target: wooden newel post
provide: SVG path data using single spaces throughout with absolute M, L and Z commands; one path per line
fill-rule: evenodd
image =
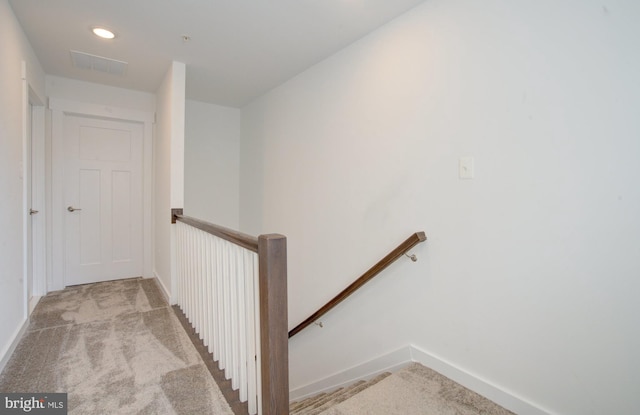
M 262 323 L 260 328 L 261 340 L 262 404 L 262 415 L 289 415 L 288 345 L 287 277 L 287 256 L 286 237 L 278 234 L 268 234 L 258 236 L 259 274 L 260 318 Z

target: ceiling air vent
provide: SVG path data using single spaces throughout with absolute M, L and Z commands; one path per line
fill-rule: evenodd
M 111 74 L 119 76 L 124 76 L 128 64 L 129 63 L 113 59 L 98 56 L 82 52 L 71 50 L 70 52 L 74 66 L 78 68 L 97 71 Z

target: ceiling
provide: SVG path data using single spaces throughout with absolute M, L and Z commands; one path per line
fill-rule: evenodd
M 149 92 L 157 90 L 172 60 L 184 62 L 187 68 L 186 98 L 229 106 L 240 107 L 415 6 L 425 0 L 10 0 L 11 5 L 46 73 L 51 75 Z M 71 56 L 72 50 L 126 62 L 125 74 L 119 75 L 74 67 Z M 116 38 L 110 41 L 95 37 L 90 29 L 102 25 L 116 32 Z

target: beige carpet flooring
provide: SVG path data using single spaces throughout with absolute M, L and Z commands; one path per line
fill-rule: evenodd
M 69 414 L 205 414 L 228 415 L 233 414 L 198 353 L 163 296 L 155 280 L 139 278 L 70 287 L 43 297 L 33 313 L 28 330 L 0 376 L 0 392 L 67 392 Z

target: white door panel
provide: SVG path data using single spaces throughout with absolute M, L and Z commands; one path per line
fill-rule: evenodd
M 71 285 L 142 276 L 142 152 L 143 124 L 66 115 L 64 124 L 65 132 L 65 229 L 65 285 Z

